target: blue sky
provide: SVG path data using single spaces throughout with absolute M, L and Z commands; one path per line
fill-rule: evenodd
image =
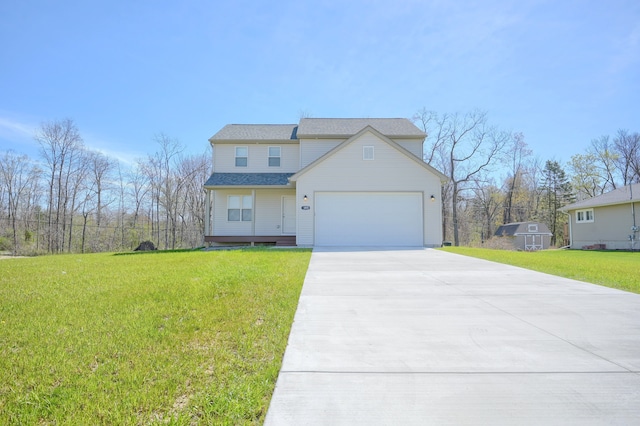
M 567 161 L 575 153 L 583 153 L 590 140 L 621 128 L 640 132 L 640 2 L 636 0 L 582 1 L 498 1 L 396 0 L 278 1 L 44 1 L 4 1 L 0 5 L 0 151 L 9 149 L 35 156 L 38 150 L 32 135 L 42 121 L 73 118 L 88 146 L 128 161 L 156 152 L 153 136 L 161 132 L 179 140 L 191 154 L 207 151 L 207 139 L 227 123 L 296 123 L 302 111 L 314 117 L 410 117 L 422 107 L 440 112 L 464 112 L 478 108 L 488 111 L 490 122 L 504 129 L 522 132 L 537 157 Z

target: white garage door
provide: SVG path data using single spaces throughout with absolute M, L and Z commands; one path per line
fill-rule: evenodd
M 320 246 L 423 246 L 423 218 L 422 193 L 353 192 L 321 192 L 315 194 L 315 245 Z

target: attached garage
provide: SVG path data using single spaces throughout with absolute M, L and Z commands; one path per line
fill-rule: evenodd
M 315 213 L 314 222 L 315 244 L 321 246 L 424 246 L 423 199 L 423 193 L 419 192 L 316 192 L 315 197 Z

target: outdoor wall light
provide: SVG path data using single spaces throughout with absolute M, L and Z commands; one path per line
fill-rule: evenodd
M 306 202 L 308 201 L 308 199 L 307 195 L 304 195 L 303 197 L 303 201 Z
M 435 202 L 435 196 L 433 195 L 430 196 L 430 201 L 433 202 Z

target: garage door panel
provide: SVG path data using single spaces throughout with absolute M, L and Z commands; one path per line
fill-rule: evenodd
M 422 193 L 347 192 L 329 193 L 322 192 L 315 195 L 315 244 L 319 246 L 423 246 Z

